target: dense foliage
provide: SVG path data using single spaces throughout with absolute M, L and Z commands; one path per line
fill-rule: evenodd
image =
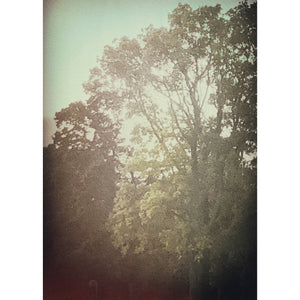
M 84 86 L 90 97 L 86 103 L 80 102 L 74 103 L 56 115 L 58 130 L 55 135 L 53 148 L 48 150 L 55 159 L 46 170 L 51 170 L 49 177 L 49 200 L 57 218 L 53 223 L 70 229 L 66 245 L 57 247 L 68 251 L 68 258 L 82 250 L 86 256 L 84 264 L 89 261 L 96 269 L 101 267 L 95 261 L 111 260 L 116 263 L 105 264 L 114 272 L 122 265 L 118 276 L 127 282 L 134 282 L 145 288 L 145 284 L 172 286 L 175 282 L 188 290 L 190 299 L 256 299 L 256 3 L 249 5 L 244 2 L 222 15 L 220 5 L 199 8 L 194 10 L 188 5 L 180 4 L 169 16 L 170 28 L 157 28 L 150 26 L 135 39 L 123 38 L 115 42 L 115 46 L 106 46 L 102 58 L 91 72 L 91 77 Z M 132 134 L 133 151 L 120 146 L 121 110 L 126 111 L 129 118 L 137 118 L 144 121 L 135 127 Z M 113 252 L 112 244 L 120 252 Z
M 105 228 L 105 223 L 112 208 L 116 189 L 116 185 L 119 179 L 118 170 L 120 166 L 119 157 L 123 150 L 119 145 L 119 122 L 113 118 L 118 113 L 120 106 L 115 96 L 111 102 L 111 96 L 107 93 L 96 99 L 92 95 L 87 103 L 81 102 L 73 103 L 56 114 L 57 131 L 54 137 L 54 144 L 48 146 L 44 151 L 44 257 L 45 277 L 52 281 L 63 282 L 85 282 L 94 277 L 106 278 L 112 270 L 116 270 L 118 255 L 111 244 L 109 235 Z M 111 278 L 115 278 L 115 274 L 111 274 Z

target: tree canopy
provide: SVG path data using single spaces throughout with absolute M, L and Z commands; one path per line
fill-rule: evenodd
M 135 128 L 136 140 L 144 141 L 140 135 L 148 136 L 154 142 L 150 151 L 149 146 L 136 152 L 124 171 L 128 176 L 124 178 L 115 200 L 115 205 L 109 222 L 115 245 L 123 252 L 165 251 L 176 254 L 179 260 L 183 260 L 193 268 L 199 263 L 199 268 L 208 274 L 206 285 L 218 274 L 224 254 L 228 257 L 228 263 L 240 265 L 255 252 L 255 235 L 256 177 L 255 173 L 256 141 L 256 6 L 243 3 L 223 16 L 220 5 L 213 7 L 202 7 L 194 10 L 188 5 L 180 5 L 169 15 L 170 29 L 149 27 L 136 39 L 124 38 L 118 41 L 115 47 L 106 47 L 100 66 L 111 76 L 118 79 L 131 114 L 142 115 L 149 124 Z M 202 291 L 191 291 L 195 298 Z M 214 113 L 206 114 L 210 107 L 214 107 Z M 206 266 L 202 266 L 208 261 L 212 261 Z
M 188 280 L 190 299 L 254 299 L 256 284 L 256 48 L 256 3 L 243 2 L 225 14 L 221 13 L 221 5 L 200 7 L 194 10 L 187 4 L 179 4 L 169 16 L 169 28 L 156 28 L 151 25 L 133 40 L 125 37 L 115 41 L 114 46 L 106 46 L 102 57 L 91 71 L 90 80 L 83 85 L 90 98 L 85 102 L 76 102 L 56 114 L 57 130 L 54 140 L 56 151 L 66 152 L 68 161 L 72 156 L 73 171 L 78 173 L 76 186 L 68 195 L 81 201 L 97 197 L 111 202 L 105 218 L 105 228 L 111 235 L 112 243 L 124 257 L 144 261 L 148 259 L 156 262 L 155 266 L 144 268 L 140 264 L 140 273 L 143 278 L 150 279 L 149 269 L 162 273 L 160 264 L 168 264 L 162 276 L 171 277 L 180 274 Z M 145 121 L 136 125 L 132 133 L 132 151 L 122 145 L 119 135 L 122 124 L 121 115 L 125 111 L 128 118 L 137 118 Z M 84 184 L 84 195 L 78 192 L 79 184 Z

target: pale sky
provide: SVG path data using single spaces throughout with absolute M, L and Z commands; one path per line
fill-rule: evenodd
M 177 7 L 178 3 L 188 3 L 194 8 L 206 5 L 213 6 L 220 2 L 224 12 L 237 5 L 240 0 L 190 0 L 184 1 L 172 0 L 57 0 L 44 0 L 44 117 L 53 118 L 56 112 L 69 105 L 69 103 L 87 98 L 83 91 L 82 83 L 88 80 L 90 69 L 96 66 L 97 55 L 101 57 L 104 46 L 112 43 L 115 38 L 120 38 L 125 35 L 129 37 L 135 37 L 144 28 L 151 24 L 157 27 L 168 25 L 168 14 Z

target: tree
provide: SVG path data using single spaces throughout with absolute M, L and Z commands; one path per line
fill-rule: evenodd
M 184 260 L 189 266 L 190 297 L 194 299 L 213 297 L 212 282 L 224 254 L 234 256 L 226 261 L 227 266 L 240 254 L 244 263 L 248 261 L 246 256 L 253 251 L 249 245 L 255 235 L 255 222 L 246 217 L 255 214 L 256 204 L 255 163 L 256 141 L 256 4 L 242 3 L 222 17 L 220 4 L 214 7 L 201 7 L 194 10 L 188 5 L 180 5 L 169 15 L 170 28 L 155 29 L 151 25 L 136 39 L 123 38 L 113 47 L 106 47 L 99 68 L 118 82 L 118 86 L 128 106 L 130 115 L 144 116 L 150 126 L 136 127 L 137 140 L 143 140 L 141 135 L 157 141 L 152 150 L 143 149 L 126 168 L 127 173 L 116 198 L 109 225 L 113 234 L 114 243 L 124 254 L 130 251 L 140 252 L 167 251 L 177 254 L 179 260 Z M 251 228 L 243 247 L 237 247 L 237 242 L 248 229 L 240 228 L 246 220 Z M 208 101 L 215 106 L 215 114 L 207 116 Z
M 119 131 L 120 125 L 119 113 L 122 103 L 117 94 L 103 88 L 100 94 L 98 86 L 96 97 L 93 93 L 97 82 L 91 82 L 84 87 L 89 97 L 88 101 L 71 103 L 68 107 L 56 113 L 56 120 L 57 130 L 54 136 L 54 143 L 44 150 L 44 211 L 45 271 L 47 276 L 52 272 L 69 279 L 73 277 L 84 285 L 90 279 L 97 276 L 106 280 L 110 277 L 115 279 L 117 270 L 116 264 L 120 255 L 114 249 L 110 241 L 109 235 L 105 228 L 105 223 L 111 210 L 119 179 L 120 159 L 123 149 L 120 145 Z M 53 275 L 56 281 L 57 275 Z

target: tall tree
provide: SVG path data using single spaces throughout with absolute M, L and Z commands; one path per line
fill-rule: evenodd
M 248 210 L 255 216 L 256 193 L 255 174 L 256 130 L 256 4 L 243 3 L 224 16 L 220 15 L 221 7 L 201 7 L 194 10 L 188 5 L 180 5 L 169 15 L 170 28 L 155 29 L 151 25 L 136 39 L 123 38 L 113 47 L 106 47 L 99 68 L 118 82 L 118 86 L 128 104 L 130 114 L 144 116 L 149 126 L 136 128 L 136 133 L 152 136 L 157 142 L 154 149 L 137 155 L 135 163 L 127 167 L 128 177 L 121 186 L 110 222 L 115 244 L 125 253 L 133 247 L 137 251 L 163 248 L 176 254 L 189 265 L 190 296 L 194 299 L 212 297 L 211 281 L 213 272 L 219 267 L 218 260 L 225 253 L 235 256 L 249 250 L 250 239 L 245 241 L 246 247 L 234 249 L 245 230 L 238 226 L 250 221 L 251 233 L 255 238 L 255 222 L 246 217 Z M 207 115 L 208 101 L 215 106 L 215 114 Z M 247 162 L 243 157 L 248 154 Z M 225 239 L 229 244 L 221 242 Z
M 89 98 L 86 102 L 75 102 L 55 114 L 57 130 L 54 136 L 54 143 L 44 150 L 44 215 L 45 233 L 44 237 L 45 245 L 45 272 L 51 271 L 58 272 L 67 278 L 75 276 L 83 278 L 81 283 L 85 284 L 93 276 L 102 276 L 105 280 L 109 277 L 115 278 L 117 270 L 116 263 L 119 256 L 112 246 L 109 235 L 105 228 L 105 223 L 111 210 L 119 179 L 120 159 L 123 149 L 120 145 L 119 133 L 120 129 L 120 121 L 119 114 L 122 104 L 120 97 L 114 92 L 110 92 L 108 84 L 104 88 L 99 87 L 99 81 L 91 81 L 84 86 Z M 97 94 L 95 97 L 95 89 L 97 89 Z

